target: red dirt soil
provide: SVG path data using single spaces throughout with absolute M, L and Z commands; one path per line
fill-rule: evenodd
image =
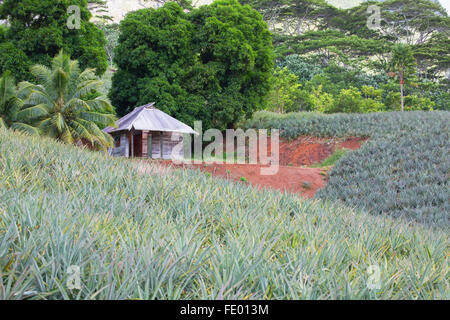
M 199 169 L 204 172 L 208 172 L 212 175 L 244 183 L 248 182 L 259 189 L 268 188 L 300 194 L 306 198 L 312 198 L 317 190 L 325 186 L 326 178 L 326 171 L 322 169 L 279 166 L 278 171 L 275 175 L 261 175 L 261 168 L 268 166 L 249 164 L 214 164 L 210 163 L 198 164 L 185 164 L 177 165 L 165 160 L 162 164 L 172 167 L 192 169 Z M 244 178 L 248 181 L 241 181 L 241 178 Z
M 321 162 L 333 154 L 336 148 L 358 149 L 367 139 L 360 138 L 332 139 L 308 137 L 301 137 L 292 141 L 280 141 L 280 164 L 278 172 L 274 175 L 262 175 L 260 170 L 268 165 L 254 164 L 220 164 L 214 163 L 192 164 L 175 164 L 170 161 L 160 161 L 161 165 L 178 168 L 199 169 L 204 172 L 208 172 L 212 175 L 244 183 L 247 183 L 240 178 L 245 178 L 246 181 L 260 189 L 269 188 L 299 194 L 306 198 L 313 198 L 316 192 L 325 186 L 327 179 L 327 168 L 306 168 L 300 166 L 308 166 Z M 270 151 L 270 138 L 268 138 L 268 147 Z
M 337 148 L 345 148 L 353 150 L 360 148 L 361 144 L 367 140 L 362 138 L 332 139 L 310 137 L 306 136 L 302 136 L 295 140 L 291 141 L 280 140 L 280 165 L 299 166 L 310 166 L 323 161 L 334 153 Z

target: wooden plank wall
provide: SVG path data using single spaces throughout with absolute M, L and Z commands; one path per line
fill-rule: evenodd
M 183 139 L 183 135 L 178 133 L 167 132 L 163 132 L 163 159 L 182 159 L 184 154 L 184 147 L 182 143 Z M 176 154 L 172 154 L 173 152 L 174 147 L 180 144 L 181 142 L 181 144 L 176 151 Z
M 152 135 L 152 158 L 155 159 L 160 159 L 161 157 L 161 141 L 160 143 L 161 136 L 160 132 L 153 132 L 149 133 Z
M 148 131 L 142 131 L 142 157 L 144 158 L 148 158 Z

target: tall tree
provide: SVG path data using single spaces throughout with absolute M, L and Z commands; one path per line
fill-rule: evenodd
M 120 24 L 121 34 L 116 52 L 115 61 L 119 69 L 114 75 L 110 97 L 121 115 L 130 111 L 134 106 L 154 101 L 158 107 L 181 120 L 191 124 L 197 119 L 201 119 L 205 128 L 213 127 L 223 129 L 233 126 L 238 119 L 251 114 L 264 103 L 264 99 L 270 88 L 270 78 L 273 67 L 273 58 L 271 36 L 267 26 L 258 12 L 249 6 L 242 6 L 235 0 L 221 0 L 186 13 L 177 3 L 168 3 L 157 9 L 144 9 L 129 14 Z
M 70 57 L 61 51 L 53 60 L 51 69 L 42 65 L 34 65 L 31 71 L 38 81 L 38 85 L 23 81 L 19 86 L 26 95 L 25 103 L 28 107 L 23 109 L 23 115 L 33 120 L 41 133 L 67 143 L 76 143 L 84 140 L 103 149 L 112 145 L 112 138 L 100 130 L 99 126 L 103 127 L 108 125 L 115 126 L 115 118 L 112 114 L 114 110 L 107 99 L 96 92 L 102 83 L 96 77 L 93 69 L 80 70 L 77 60 L 70 60 Z
M 429 40 L 437 32 L 442 32 L 450 30 L 450 19 L 445 9 L 438 3 L 428 0 L 389 0 L 379 4 L 381 8 L 381 14 L 382 18 L 380 26 L 380 31 L 385 35 L 394 38 L 396 42 L 405 42 L 410 45 L 418 45 L 423 44 Z
M 92 16 L 88 8 L 87 0 L 61 0 L 57 1 L 49 0 L 5 0 L 0 6 L 0 18 L 8 20 L 10 26 L 6 33 L 6 41 L 12 42 L 17 48 L 23 51 L 32 62 L 46 65 L 50 65 L 52 58 L 62 49 L 80 62 L 81 68 L 95 68 L 98 75 L 103 74 L 107 67 L 107 59 L 104 47 L 106 43 L 103 32 L 89 21 Z M 69 24 L 74 21 L 76 22 L 79 17 L 79 29 L 77 23 Z
M 400 82 L 401 98 L 401 111 L 404 111 L 404 83 L 409 80 L 415 75 L 416 71 L 416 60 L 413 55 L 411 47 L 405 44 L 399 44 L 394 47 L 392 54 L 392 58 L 390 62 L 390 71 L 395 73 L 398 78 Z

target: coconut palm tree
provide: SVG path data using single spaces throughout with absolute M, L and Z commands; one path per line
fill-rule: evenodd
M 97 90 L 103 84 L 95 75 L 95 69 L 88 69 L 81 71 L 77 60 L 70 60 L 70 57 L 61 51 L 52 61 L 52 69 L 42 65 L 36 65 L 31 68 L 31 73 L 36 77 L 38 85 L 27 82 L 20 83 L 19 87 L 21 91 L 26 94 L 25 104 L 28 106 L 21 113 L 31 119 L 36 119 L 35 123 L 41 133 L 67 143 L 89 142 L 93 145 L 104 149 L 113 145 L 112 137 L 101 131 L 99 126 L 115 126 L 114 110 L 107 98 L 99 94 Z
M 17 89 L 14 78 L 8 70 L 0 77 L 0 128 L 10 127 L 10 128 L 34 134 L 38 134 L 38 129 L 26 123 L 28 119 L 26 114 L 21 111 L 24 105 L 21 92 L 20 93 Z
M 413 55 L 413 53 L 410 46 L 403 44 L 399 44 L 394 47 L 393 51 L 393 55 L 390 64 L 390 71 L 396 74 L 400 80 L 401 100 L 401 111 L 404 112 L 404 83 L 411 77 L 416 73 L 416 60 Z

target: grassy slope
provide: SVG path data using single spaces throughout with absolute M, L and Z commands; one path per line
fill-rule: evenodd
M 450 166 L 450 112 L 399 112 L 364 114 L 345 114 L 325 115 L 313 113 L 295 113 L 284 115 L 262 112 L 246 123 L 246 127 L 265 128 L 283 128 L 282 135 L 290 139 L 303 135 L 326 136 L 354 136 L 371 137 L 359 150 L 348 153 L 338 161 L 330 174 L 330 182 L 316 195 L 322 199 L 329 199 L 361 208 L 376 214 L 388 214 L 395 217 L 407 217 L 421 222 L 448 227 L 450 223 L 450 182 L 449 178 Z
M 422 225 L 407 224 L 384 217 L 376 217 L 320 201 L 306 201 L 292 195 L 258 191 L 248 186 L 211 178 L 197 172 L 177 171 L 165 174 L 141 175 L 135 169 L 136 163 L 122 159 L 111 159 L 103 155 L 59 144 L 47 139 L 26 137 L 22 134 L 0 131 L 0 271 L 2 275 L 0 298 L 85 298 L 108 299 L 138 298 L 161 299 L 188 298 L 288 298 L 380 298 L 449 298 L 448 270 L 448 234 L 441 230 L 430 231 Z M 68 279 L 67 268 L 72 265 L 80 265 L 82 290 L 69 290 L 66 285 Z M 369 290 L 367 268 L 375 263 L 381 268 L 381 290 Z

